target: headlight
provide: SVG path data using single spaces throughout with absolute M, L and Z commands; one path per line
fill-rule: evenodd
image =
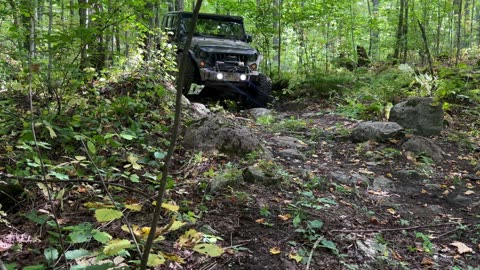
M 249 62 L 253 62 L 257 60 L 257 54 L 251 54 L 253 55 L 248 55 L 247 61 L 248 60 Z
M 208 53 L 202 50 L 199 51 L 199 56 L 202 58 L 207 58 L 208 57 Z

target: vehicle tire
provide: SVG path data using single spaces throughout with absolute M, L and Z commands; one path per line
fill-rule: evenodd
M 187 95 L 193 82 L 195 74 L 195 64 L 193 60 L 189 57 L 187 66 L 185 68 L 183 80 L 182 94 Z M 177 60 L 178 68 L 180 69 L 183 52 L 181 52 L 177 54 Z
M 251 84 L 250 91 L 251 96 L 247 100 L 248 103 L 246 105 L 249 107 L 260 107 L 265 108 L 272 102 L 273 98 L 271 94 L 272 89 L 272 85 L 271 81 L 267 76 L 263 74 L 258 74 L 257 81 Z

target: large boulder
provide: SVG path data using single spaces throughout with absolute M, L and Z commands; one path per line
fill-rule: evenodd
M 376 122 L 368 121 L 366 122 L 361 122 L 352 130 L 351 137 L 354 142 L 362 142 L 370 140 L 381 141 L 386 141 L 390 139 L 399 139 L 403 138 L 404 134 L 404 130 L 399 124 L 392 122 Z
M 247 126 L 238 122 L 233 118 L 228 118 L 217 115 L 209 115 L 201 119 L 193 121 L 186 130 L 183 140 L 183 144 L 186 148 L 195 149 L 207 152 L 218 152 L 232 156 L 241 156 L 256 151 L 264 152 L 264 148 L 261 143 Z
M 417 97 L 397 104 L 390 110 L 390 121 L 400 124 L 403 128 L 412 130 L 413 134 L 426 137 L 438 135 L 441 133 L 443 126 L 443 116 L 444 118 L 442 104 L 435 104 L 433 98 L 425 97 Z

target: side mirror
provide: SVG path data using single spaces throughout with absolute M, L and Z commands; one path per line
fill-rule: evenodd
M 249 43 L 253 41 L 253 36 L 250 34 L 246 34 L 246 42 Z

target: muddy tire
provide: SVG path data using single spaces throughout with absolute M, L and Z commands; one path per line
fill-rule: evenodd
M 271 103 L 273 99 L 271 93 L 272 89 L 272 85 L 271 81 L 267 76 L 263 74 L 258 74 L 257 81 L 252 83 L 250 86 L 250 92 L 249 90 L 250 95 L 246 99 L 244 105 L 251 108 L 256 107 L 260 107 L 265 108 Z

